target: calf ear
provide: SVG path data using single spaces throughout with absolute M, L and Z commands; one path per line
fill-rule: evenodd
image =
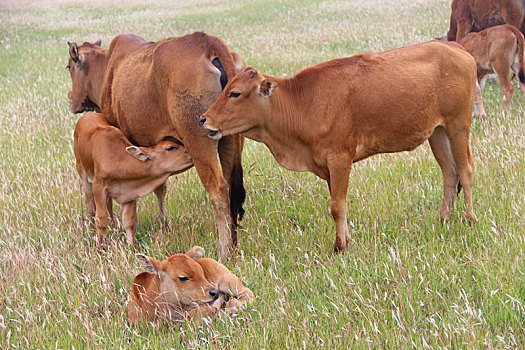
M 76 43 L 74 42 L 72 43 L 68 42 L 69 48 L 69 52 L 70 56 L 74 63 L 75 63 L 79 62 L 80 58 L 78 51 L 78 47 Z
M 139 261 L 145 270 L 146 270 L 151 273 L 158 274 L 160 275 L 162 271 L 161 264 L 160 262 L 155 259 L 146 256 L 142 254 L 136 254 L 136 257 Z
M 95 43 L 95 45 L 101 46 L 102 40 L 100 37 Z
M 193 247 L 185 253 L 188 256 L 194 260 L 195 260 L 202 258 L 205 254 L 205 249 L 199 246 L 195 246 Z
M 145 161 L 149 159 L 149 157 L 141 148 L 134 146 L 130 146 L 126 148 L 126 151 L 141 161 Z
M 266 97 L 271 95 L 277 86 L 277 84 L 274 80 L 270 79 L 264 79 L 261 83 L 259 87 L 259 92 L 261 95 Z

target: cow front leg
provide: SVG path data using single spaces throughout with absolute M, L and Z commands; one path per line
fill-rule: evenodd
M 334 247 L 334 251 L 337 253 L 347 251 L 347 244 L 350 239 L 346 215 L 347 207 L 347 195 L 350 171 L 352 162 L 350 161 L 343 163 L 339 162 L 329 167 L 329 178 L 328 180 L 331 198 L 331 213 L 336 225 L 336 238 Z

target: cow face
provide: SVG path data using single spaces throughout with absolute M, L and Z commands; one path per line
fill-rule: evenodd
M 142 162 L 151 161 L 157 169 L 163 172 L 172 173 L 174 174 L 182 172 L 194 165 L 191 157 L 184 146 L 171 141 L 162 141 L 152 147 L 144 147 L 130 146 L 126 148 L 126 151 Z
M 219 294 L 218 290 L 205 278 L 204 272 L 201 266 L 186 254 L 176 254 L 161 262 L 141 254 L 136 255 L 142 265 L 147 271 L 158 275 L 160 281 L 159 292 L 166 303 L 174 306 L 178 306 L 185 310 L 190 310 L 198 306 L 213 303 L 217 298 Z
M 69 70 L 72 81 L 72 89 L 68 94 L 70 109 L 73 113 L 80 113 L 86 111 L 91 111 L 95 110 L 96 104 L 92 101 L 93 97 L 91 92 L 92 86 L 91 78 L 88 74 L 90 63 L 90 59 L 94 56 L 90 53 L 95 50 L 103 50 L 100 46 L 101 40 L 99 39 L 98 41 L 92 44 L 86 42 L 80 46 L 75 43 L 68 42 L 69 50 L 69 58 L 68 65 L 65 67 Z
M 223 136 L 244 132 L 257 126 L 264 122 L 265 117 L 269 110 L 270 97 L 277 87 L 277 82 L 260 74 L 251 67 L 247 67 L 229 82 L 215 103 L 203 114 L 199 120 L 200 125 L 208 131 L 210 137 L 214 139 L 219 139 Z

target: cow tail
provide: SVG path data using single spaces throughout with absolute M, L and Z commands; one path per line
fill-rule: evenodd
M 244 213 L 243 204 L 245 200 L 246 194 L 243 182 L 242 153 L 244 144 L 244 137 L 238 134 L 233 136 L 233 157 L 232 170 L 229 183 L 231 184 L 230 191 L 230 212 L 233 225 L 237 226 L 238 221 L 242 220 Z M 213 36 L 208 36 L 211 45 L 212 55 L 218 58 L 227 76 L 227 81 L 230 81 L 237 73 L 235 66 L 234 61 L 229 49 L 223 41 L 217 37 Z
M 525 50 L 525 46 L 524 41 L 525 43 L 524 35 L 519 31 L 513 27 L 512 28 L 513 30 L 517 40 L 518 46 L 518 53 L 519 71 L 518 75 L 519 81 L 523 84 L 525 84 L 525 56 L 524 58 L 525 53 L 524 48 Z

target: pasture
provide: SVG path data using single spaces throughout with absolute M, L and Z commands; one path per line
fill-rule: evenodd
M 247 197 L 238 248 L 228 266 L 255 294 L 258 300 L 235 318 L 224 318 L 198 327 L 185 325 L 180 329 L 128 326 L 126 304 L 133 277 L 143 270 L 125 241 L 122 226 L 107 231 L 109 245 L 105 251 L 96 253 L 96 234 L 89 224 L 74 160 L 72 131 L 79 116 L 69 112 L 67 98 L 71 82 L 67 71 L 68 41 L 94 41 L 100 37 L 105 48 L 118 33 L 135 33 L 151 41 L 201 30 L 218 36 L 260 72 L 277 76 L 291 76 L 314 63 L 367 51 L 381 51 L 428 40 L 447 32 L 450 14 L 450 0 L 287 1 L 231 0 L 151 1 L 147 6 L 140 1 L 0 1 L 0 348 L 309 348 L 506 348 L 525 348 L 525 102 L 516 88 L 509 114 L 502 111 L 499 84 L 488 84 L 483 94 L 488 121 L 472 120 L 471 144 L 474 160 L 474 211 L 479 221 L 471 227 L 463 223 L 463 200 L 456 200 L 450 223 L 441 226 L 439 219 L 442 191 L 442 174 L 427 143 L 412 152 L 375 156 L 354 165 L 349 185 L 348 216 L 352 237 L 347 255 L 333 255 L 335 232 L 326 184 L 310 173 L 290 172 L 279 166 L 264 145 L 247 140 L 243 160 Z M 201 244 L 209 257 L 218 258 L 217 226 L 207 194 L 194 169 L 169 179 L 167 225 L 161 227 L 157 220 L 157 205 L 153 194 L 139 201 L 139 226 L 136 234 L 140 252 L 159 259 Z

